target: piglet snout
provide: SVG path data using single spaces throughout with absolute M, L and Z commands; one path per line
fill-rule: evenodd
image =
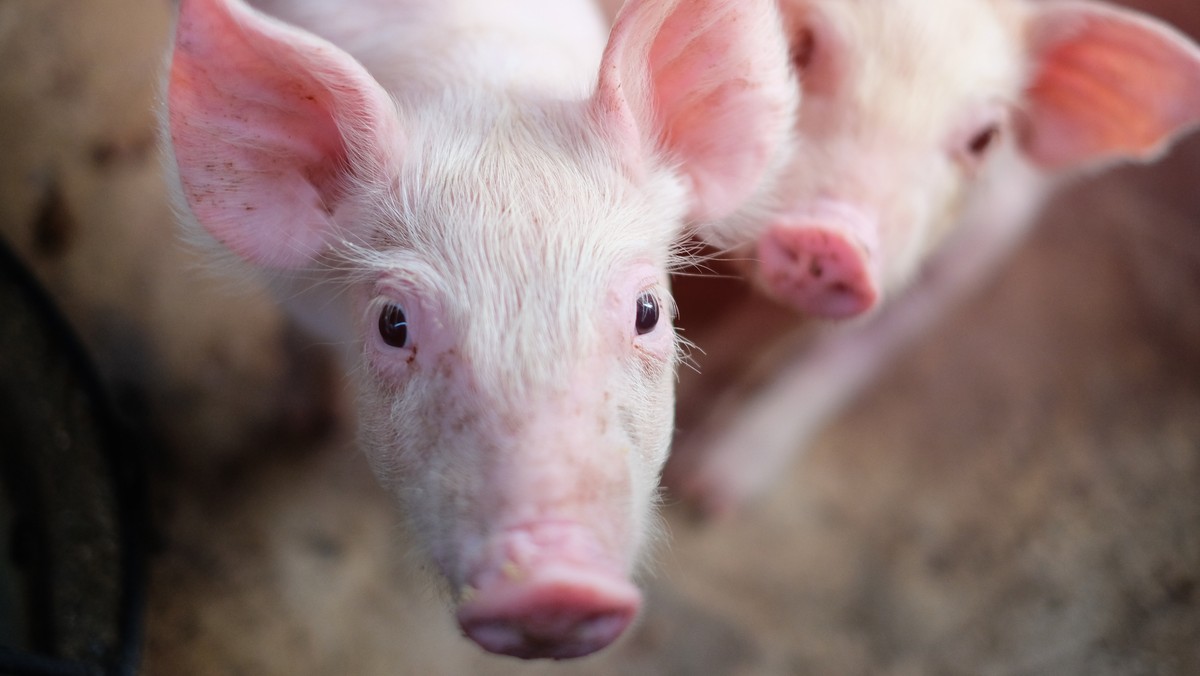
M 634 619 L 641 605 L 641 594 L 619 567 L 607 562 L 578 526 L 554 524 L 513 529 L 497 537 L 485 564 L 471 581 L 458 610 L 458 621 L 465 634 L 488 652 L 523 658 L 569 659 L 590 654 L 614 642 Z
M 830 319 L 846 319 L 863 313 L 875 306 L 879 293 L 879 282 L 876 267 L 878 232 L 874 220 L 852 208 L 840 205 L 822 205 L 810 212 L 774 224 L 760 238 L 758 248 L 763 282 L 777 299 L 808 315 Z

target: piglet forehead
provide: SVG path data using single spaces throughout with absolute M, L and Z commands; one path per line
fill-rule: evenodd
M 1016 3 L 990 2 L 964 2 L 960 0 L 891 0 L 887 2 L 836 2 L 817 0 L 795 0 L 782 3 L 795 42 L 809 26 L 815 31 L 817 57 L 837 62 L 837 82 L 829 86 L 846 121 L 863 133 L 889 133 L 888 143 L 901 146 L 907 141 L 927 144 L 941 140 L 925 138 L 956 126 L 972 107 L 996 101 L 1016 102 L 1024 75 L 1020 41 L 1021 17 Z M 820 50 L 833 50 L 833 55 L 822 55 Z
M 473 333 L 486 344 L 530 340 L 534 350 L 567 351 L 571 345 L 594 346 L 597 317 L 612 294 L 624 292 L 629 276 L 663 282 L 682 223 L 682 205 L 669 193 L 679 187 L 665 180 L 646 188 L 627 177 L 614 151 L 588 122 L 585 105 L 564 103 L 554 116 L 535 115 L 510 101 L 497 100 L 493 106 L 461 108 L 447 101 L 446 118 L 425 133 L 418 123 L 412 135 L 414 151 L 407 158 L 395 193 L 376 226 L 376 240 L 395 253 L 395 275 L 403 276 L 410 263 L 422 272 L 414 277 L 440 299 L 452 321 L 469 343 Z M 463 132 L 450 138 L 439 132 L 447 122 Z
M 569 244 L 596 246 L 599 239 L 621 245 L 636 241 L 663 252 L 681 237 L 684 188 L 675 176 L 631 176 L 622 156 L 585 101 L 531 102 L 505 97 L 459 100 L 450 92 L 433 113 L 405 117 L 404 124 L 412 139 L 413 151 L 405 158 L 398 205 L 403 227 L 419 242 L 435 239 L 445 230 L 450 238 L 467 233 L 492 240 L 508 238 L 558 238 Z M 456 132 L 448 137 L 447 126 Z

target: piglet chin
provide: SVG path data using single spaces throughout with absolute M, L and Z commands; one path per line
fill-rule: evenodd
M 879 297 L 878 250 L 878 228 L 875 220 L 847 205 L 831 201 L 820 201 L 809 210 L 792 215 L 772 225 L 759 240 L 758 253 L 762 281 L 773 296 L 803 313 L 825 319 L 845 319 L 863 314 L 874 307 Z
M 596 554 L 600 551 L 580 527 L 556 523 L 512 529 L 494 538 L 485 562 L 478 567 L 456 616 L 465 635 L 489 652 L 527 659 L 568 659 L 588 655 L 610 645 L 625 631 L 639 611 L 642 595 L 614 563 Z

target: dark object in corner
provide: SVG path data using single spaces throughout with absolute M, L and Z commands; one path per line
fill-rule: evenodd
M 140 654 L 145 585 L 147 519 L 143 443 L 117 415 L 84 348 L 49 298 L 4 242 L 0 241 L 0 674 L 43 675 L 89 674 L 123 676 L 136 673 Z

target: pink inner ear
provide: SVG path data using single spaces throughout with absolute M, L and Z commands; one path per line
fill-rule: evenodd
M 1115 157 L 1146 158 L 1154 156 L 1179 132 L 1200 121 L 1200 50 L 1171 28 L 1128 11 L 1095 7 L 1087 3 L 1060 3 L 1048 6 L 1033 18 L 1033 46 L 1038 62 L 1035 79 L 1027 91 L 1028 135 L 1023 144 L 1030 158 L 1046 168 L 1061 169 Z
M 337 232 L 331 216 L 348 189 L 355 165 L 370 159 L 370 154 L 350 150 L 355 147 L 371 148 L 371 139 L 388 131 L 389 98 L 350 56 L 319 39 L 250 10 L 236 0 L 185 0 L 182 4 L 168 90 L 168 121 L 184 197 L 199 223 L 234 252 L 254 262 L 273 267 L 296 267 L 317 256 Z M 373 144 L 375 148 L 388 148 L 386 137 Z M 375 160 L 386 161 L 377 151 Z
M 758 0 L 629 0 L 619 13 L 603 62 L 597 99 L 602 115 L 615 118 L 628 148 L 663 148 L 679 161 L 694 184 L 693 217 L 704 221 L 726 216 L 752 195 L 771 167 L 792 126 L 797 90 L 791 78 L 786 39 L 773 2 Z

